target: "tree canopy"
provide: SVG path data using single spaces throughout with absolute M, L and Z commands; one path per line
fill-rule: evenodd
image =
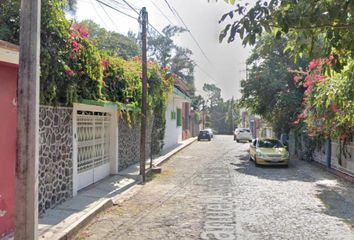
M 261 116 L 270 123 L 277 134 L 284 133 L 288 133 L 293 123 L 301 109 L 301 105 L 303 94 L 303 89 L 295 85 L 292 73 L 288 71 L 288 67 L 296 68 L 306 66 L 306 61 L 301 61 L 303 65 L 295 64 L 287 54 L 283 52 L 286 46 L 286 39 L 282 38 L 274 41 L 270 35 L 264 35 L 257 41 L 256 45 L 247 61 L 249 67 L 248 72 L 248 78 L 241 81 L 241 89 L 242 97 L 240 101 L 242 106 Z
M 169 72 L 175 75 L 186 83 L 194 94 L 195 89 L 194 82 L 194 73 L 195 63 L 191 58 L 192 52 L 190 49 L 181 47 L 177 45 L 173 42 L 173 37 L 180 33 L 187 31 L 182 28 L 170 25 L 167 25 L 162 31 L 164 36 L 156 33 L 152 33 L 148 38 L 149 51 L 151 58 L 159 62 L 162 68 L 166 68 L 169 69 Z
M 85 20 L 79 23 L 84 26 L 88 29 L 89 34 L 89 38 L 95 45 L 99 50 L 103 50 L 108 52 L 116 56 L 122 57 L 126 60 L 133 57 L 140 55 L 140 49 L 137 43 L 132 38 L 128 37 L 116 32 L 108 31 L 100 26 L 96 23 L 91 20 Z
M 286 44 L 283 50 L 294 62 L 299 63 L 302 67 L 291 71 L 294 79 L 299 87 L 304 89 L 305 93 L 302 106 L 303 110 L 294 124 L 304 122 L 311 135 L 323 136 L 327 138 L 346 140 L 352 139 L 354 126 L 354 107 L 351 99 L 354 99 L 354 83 L 351 74 L 353 68 L 354 48 L 352 41 L 354 34 L 354 1 L 350 0 L 257 0 L 255 4 L 251 5 L 244 1 L 227 0 L 230 4 L 234 4 L 236 9 L 224 14 L 220 19 L 219 23 L 226 23 L 225 28 L 221 31 L 219 41 L 227 39 L 228 43 L 234 41 L 236 36 L 240 37 L 245 45 L 253 45 L 262 40 L 261 36 L 266 33 L 271 35 L 273 40 L 285 38 Z M 301 62 L 303 58 L 308 59 L 309 64 L 305 68 Z M 267 84 L 263 82 L 262 89 L 267 90 Z M 255 98 L 247 98 L 247 101 L 254 102 Z M 275 62 L 273 69 L 277 71 L 278 67 Z

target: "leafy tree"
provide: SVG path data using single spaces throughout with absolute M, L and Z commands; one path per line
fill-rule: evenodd
M 212 108 L 218 104 L 218 103 L 223 101 L 223 99 L 221 97 L 221 89 L 214 84 L 209 84 L 205 83 L 203 86 L 203 90 L 207 93 L 207 100 L 208 100 L 210 104 L 210 108 Z
M 205 103 L 205 102 L 204 98 L 200 95 L 196 96 L 193 96 L 192 99 L 191 108 L 192 106 L 194 110 L 202 110 Z
M 274 130 L 277 134 L 283 133 L 288 133 L 292 125 L 292 123 L 296 118 L 297 113 L 301 111 L 301 105 L 303 94 L 303 89 L 296 86 L 293 80 L 293 74 L 288 71 L 289 67 L 295 68 L 301 66 L 294 63 L 287 53 L 283 53 L 286 46 L 286 39 L 284 38 L 274 41 L 271 36 L 265 35 L 258 41 L 247 62 L 250 66 L 248 77 L 246 80 L 241 81 L 241 87 L 242 97 L 240 101 L 241 105 L 249 109 L 254 113 L 260 115 L 272 125 Z
M 89 33 L 89 39 L 91 39 L 99 50 L 104 50 L 109 52 L 115 55 L 123 58 L 127 60 L 128 59 L 140 55 L 140 49 L 137 43 L 131 38 L 115 32 L 109 31 L 101 27 L 97 24 L 91 20 L 83 20 L 80 24 L 84 26 L 88 29 Z
M 238 125 L 240 119 L 238 115 L 239 109 L 237 102 L 232 99 L 225 101 L 221 97 L 221 89 L 214 84 L 204 84 L 203 89 L 207 94 L 207 99 L 206 101 L 199 97 L 196 98 L 196 102 L 200 103 L 207 108 L 202 110 L 207 110 L 208 114 L 207 118 L 209 126 L 219 133 L 229 134 L 233 132 L 233 127 Z
M 65 18 L 64 9 L 66 1 L 54 0 L 43 1 L 41 7 L 41 39 L 40 62 L 41 73 L 40 80 L 40 98 L 41 104 L 55 105 L 60 104 L 70 105 L 74 101 L 83 98 L 99 99 L 102 98 L 101 92 L 102 84 L 102 71 L 100 63 L 100 57 L 97 50 L 87 38 L 87 30 L 77 25 L 71 25 L 69 21 Z M 0 2 L 0 7 L 1 11 L 0 18 L 0 39 L 18 44 L 19 40 L 19 30 L 20 0 L 5 0 Z
M 194 80 L 194 70 L 195 64 L 193 60 L 191 59 L 192 51 L 186 48 L 179 47 L 174 43 L 172 38 L 177 34 L 187 31 L 184 29 L 179 27 L 168 25 L 162 31 L 164 36 L 157 34 L 152 34 L 148 39 L 149 51 L 151 58 L 159 62 L 162 68 L 166 68 L 169 69 L 170 73 L 175 74 L 179 78 L 186 82 L 188 86 L 193 92 L 195 91 Z
M 354 122 L 352 101 L 354 93 L 350 90 L 354 88 L 351 73 L 353 68 L 354 48 L 352 41 L 354 34 L 354 0 L 258 0 L 253 7 L 237 4 L 236 10 L 223 15 L 220 22 L 234 18 L 235 12 L 241 17 L 235 21 L 227 25 L 220 35 L 220 40 L 228 37 L 229 42 L 233 41 L 236 35 L 240 36 L 245 44 L 254 44 L 258 36 L 262 35 L 265 31 L 271 33 L 277 38 L 286 35 L 287 45 L 284 51 L 290 52 L 293 59 L 298 60 L 305 56 L 312 60 L 305 70 L 299 69 L 295 78 L 301 87 L 306 88 L 304 99 L 304 110 L 298 117 L 295 123 L 304 121 L 311 135 L 337 139 L 344 142 L 352 139 Z M 236 1 L 228 1 L 234 5 Z
M 323 51 L 317 51 L 317 54 L 329 55 L 333 48 L 340 50 L 354 50 L 354 46 L 351 42 L 354 36 L 353 29 L 354 31 L 354 2 L 350 0 L 266 0 L 257 0 L 255 4 L 251 7 L 248 3 L 240 4 L 236 4 L 236 9 L 225 14 L 221 17 L 220 22 L 231 20 L 220 34 L 220 41 L 227 37 L 228 42 L 234 41 L 236 34 L 242 39 L 244 44 L 255 44 L 257 36 L 261 36 L 264 32 L 273 33 L 278 39 L 281 35 L 288 34 L 289 40 L 288 50 L 299 57 L 299 55 L 305 53 L 309 54 L 310 58 L 319 56 L 315 54 L 318 47 Z M 228 3 L 235 4 L 235 0 Z M 232 22 L 233 18 L 237 19 Z

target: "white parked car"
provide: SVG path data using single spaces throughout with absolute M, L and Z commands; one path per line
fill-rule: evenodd
M 246 141 L 250 142 L 252 141 L 252 137 L 251 132 L 249 128 L 236 128 L 234 132 L 234 140 L 236 140 L 238 142 L 242 141 Z

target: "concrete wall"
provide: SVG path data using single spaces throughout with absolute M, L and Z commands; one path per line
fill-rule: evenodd
M 328 164 L 326 162 L 326 158 L 325 145 L 320 146 L 322 147 L 317 147 L 314 152 L 313 155 L 314 161 L 318 162 L 324 165 Z
M 59 108 L 44 106 L 40 106 L 39 127 L 39 189 L 39 198 L 38 200 L 39 214 L 43 214 L 47 209 L 52 208 L 63 202 L 68 198 L 72 197 L 73 179 L 73 161 L 72 157 L 73 151 L 73 144 L 72 133 L 73 129 L 72 114 L 72 108 Z
M 354 141 L 349 144 L 345 146 L 344 152 L 346 152 L 346 154 L 341 153 L 341 161 L 340 158 L 340 147 L 338 143 L 339 142 L 332 142 L 332 156 L 331 161 L 332 167 L 337 169 L 348 173 L 354 175 Z
M 340 147 L 338 142 L 332 141 L 331 148 L 331 167 L 333 168 L 349 174 L 354 175 L 354 142 L 348 143 L 345 147 L 345 154 L 342 153 L 340 157 Z M 304 137 L 298 137 L 296 141 L 294 135 L 291 131 L 289 141 L 289 149 L 291 156 L 295 157 L 299 159 L 304 159 L 304 153 L 309 143 L 305 142 Z M 327 164 L 326 160 L 326 156 L 325 143 L 321 146 L 317 146 L 314 151 L 312 156 L 313 160 L 326 166 Z

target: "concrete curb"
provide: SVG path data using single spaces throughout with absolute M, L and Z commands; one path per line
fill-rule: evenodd
M 39 239 L 48 239 L 55 240 L 53 239 L 66 240 L 71 239 L 95 217 L 100 213 L 105 210 L 115 205 L 116 204 L 121 203 L 128 199 L 135 194 L 134 189 L 138 189 L 137 188 L 141 182 L 141 180 L 137 180 L 128 184 L 118 191 L 116 195 L 109 198 L 103 200 L 91 209 L 86 213 L 80 217 L 72 224 L 61 231 L 60 234 L 55 234 L 51 236 L 45 236 L 50 230 L 50 229 L 42 233 Z M 186 143 L 182 145 L 162 156 L 154 160 L 153 161 L 153 165 L 158 166 L 160 165 L 182 150 L 197 140 L 194 137 L 191 141 Z
M 192 140 L 184 145 L 180 146 L 166 154 L 165 155 L 158 158 L 154 161 L 153 160 L 153 164 L 156 166 L 160 166 L 163 163 L 182 150 L 186 147 L 190 145 L 196 141 L 197 139 L 195 136 Z

